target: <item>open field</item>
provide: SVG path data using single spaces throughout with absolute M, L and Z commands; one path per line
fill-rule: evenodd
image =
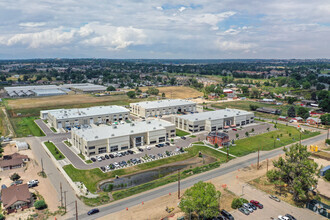
M 17 137 L 25 137 L 30 135 L 35 136 L 45 136 L 45 135 L 42 131 L 36 124 L 34 121 L 37 118 L 33 117 L 24 117 L 22 118 L 10 118 L 11 123 L 13 126 L 13 130 L 14 128 Z
M 166 99 L 167 98 L 180 99 L 192 98 L 195 97 L 203 96 L 203 93 L 197 90 L 190 87 L 180 86 L 171 86 L 167 87 L 157 87 L 160 93 L 160 96 L 164 91 Z M 147 91 L 148 87 L 142 87 L 140 88 L 143 92 Z
M 300 135 L 299 131 L 293 127 L 280 124 L 276 124 L 278 130 L 250 137 L 235 141 L 236 146 L 231 146 L 228 152 L 236 156 L 243 156 L 248 154 L 254 152 L 258 151 L 259 146 L 261 150 L 270 150 L 284 146 L 299 141 Z M 320 132 L 311 132 L 307 131 L 301 134 L 301 138 L 304 139 L 312 137 L 320 134 Z M 273 146 L 275 142 L 275 147 Z M 276 139 L 279 138 L 279 140 Z
M 226 155 L 205 146 L 198 145 L 190 148 L 186 149 L 188 153 L 178 155 L 158 160 L 123 169 L 112 171 L 113 172 L 103 173 L 99 168 L 88 170 L 79 170 L 75 168 L 71 165 L 67 165 L 63 167 L 64 169 L 73 181 L 79 181 L 83 182 L 90 192 L 96 192 L 97 188 L 97 183 L 103 180 L 109 179 L 110 178 L 114 178 L 116 175 L 121 176 L 161 166 L 170 164 L 178 161 L 182 161 L 196 156 L 200 151 L 204 154 L 217 158 L 220 163 L 225 162 L 226 160 Z
M 3 111 L 2 110 L 1 108 L 0 110 L 0 136 L 7 136 L 9 133 L 8 128 L 6 124 L 5 115 Z
M 52 142 L 44 142 L 44 143 L 48 149 L 52 154 L 55 158 L 56 160 L 60 160 L 65 158 L 65 157 L 57 148 Z

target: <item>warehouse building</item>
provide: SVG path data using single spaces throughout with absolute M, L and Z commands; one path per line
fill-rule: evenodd
M 93 124 L 99 124 L 112 123 L 116 121 L 126 120 L 129 119 L 129 110 L 123 107 L 119 106 L 111 105 L 113 106 L 99 106 L 86 108 L 68 109 L 60 109 L 41 111 L 40 114 L 41 119 L 47 119 L 49 124 L 56 129 L 66 128 L 70 130 L 72 127 L 76 127 L 80 128 L 81 126 Z
M 190 132 L 197 132 L 206 130 L 207 131 L 215 131 L 225 129 L 232 127 L 241 126 L 254 122 L 254 113 L 241 110 L 233 109 L 220 109 L 222 110 L 211 111 L 194 114 L 184 115 L 180 116 L 176 116 L 172 119 L 177 128 L 183 130 Z
M 22 86 L 10 87 L 6 87 L 4 88 L 6 92 L 9 97 L 22 97 L 41 96 L 45 96 L 62 95 L 66 95 L 67 93 L 63 91 L 62 91 L 60 87 L 55 85 L 36 85 L 34 86 Z
M 102 92 L 106 91 L 107 87 L 101 85 L 97 85 L 89 83 L 82 83 L 78 84 L 65 84 L 61 85 L 61 88 L 70 89 L 79 92 L 87 93 L 98 92 Z
M 156 116 L 163 115 L 174 114 L 188 112 L 195 112 L 196 110 L 196 103 L 188 100 L 178 99 L 165 99 L 167 100 L 149 101 L 142 102 L 136 103 L 131 103 L 130 105 L 130 109 L 132 113 L 142 117 Z
M 71 144 L 75 147 L 83 154 L 88 157 L 99 154 L 120 151 L 135 147 L 139 147 L 145 145 L 160 143 L 167 141 L 171 137 L 175 137 L 175 125 L 167 121 L 157 119 L 150 120 L 124 124 L 83 129 L 74 129 L 71 133 Z

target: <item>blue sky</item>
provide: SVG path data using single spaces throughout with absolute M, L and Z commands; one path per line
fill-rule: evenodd
M 330 58 L 330 1 L 326 0 L 248 0 L 189 0 L 176 1 L 128 0 L 124 1 L 116 0 L 109 1 L 103 0 L 41 0 L 0 0 L 0 59 L 29 58 L 54 58 L 58 57 L 77 58 L 86 58 L 90 57 L 103 58 L 188 58 L 211 58 L 215 59 L 256 58 Z

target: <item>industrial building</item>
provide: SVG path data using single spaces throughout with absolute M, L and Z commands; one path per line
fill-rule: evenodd
M 107 87 L 101 85 L 97 85 L 89 83 L 82 83 L 78 84 L 64 84 L 60 86 L 63 88 L 64 88 L 79 92 L 87 93 L 98 92 L 102 92 L 106 91 Z
M 188 112 L 195 112 L 196 110 L 196 103 L 188 100 L 178 99 L 165 99 L 167 100 L 149 101 L 142 102 L 136 103 L 131 103 L 130 106 L 131 113 L 135 114 L 142 117 L 156 116 L 163 115 L 174 114 Z
M 85 125 L 96 124 L 112 123 L 116 121 L 127 120 L 129 117 L 129 110 L 123 107 L 119 106 L 111 105 L 113 106 L 99 106 L 86 108 L 66 109 L 60 109 L 41 111 L 40 114 L 41 119 L 47 119 L 49 124 L 56 129 L 66 128 L 70 129 L 73 127 L 80 127 Z
M 173 117 L 173 122 L 178 129 L 184 130 L 190 132 L 197 132 L 206 130 L 207 131 L 215 131 L 225 129 L 232 127 L 241 126 L 254 122 L 254 113 L 241 110 L 234 109 L 230 109 L 226 108 L 228 109 L 224 109 L 193 114 L 178 116 Z
M 124 150 L 135 147 L 139 147 L 145 145 L 160 143 L 167 141 L 171 137 L 175 137 L 175 131 L 176 133 L 175 125 L 167 121 L 158 119 L 144 121 L 108 126 L 97 127 L 85 129 L 73 129 L 71 133 L 71 144 L 75 147 L 83 154 L 88 157 L 93 155 Z

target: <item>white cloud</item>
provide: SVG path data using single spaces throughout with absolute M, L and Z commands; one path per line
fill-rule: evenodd
M 228 11 L 226 12 L 215 14 L 208 13 L 202 14 L 197 15 L 191 19 L 194 22 L 201 24 L 206 24 L 210 25 L 212 30 L 218 30 L 217 24 L 227 18 L 232 16 L 236 14 L 236 12 L 232 11 Z
M 186 11 L 186 7 L 182 7 L 184 6 L 180 7 L 178 10 L 179 12 L 183 12 L 185 9 Z
M 19 26 L 26 27 L 33 27 L 31 28 L 36 27 L 41 27 L 46 25 L 46 23 L 44 22 L 27 22 L 25 23 L 20 23 Z
M 236 41 L 222 40 L 221 38 L 216 41 L 216 43 L 217 47 L 221 50 L 226 51 L 240 51 L 249 52 L 250 48 L 251 50 L 255 45 L 251 43 L 242 43 L 238 41 Z
M 163 9 L 161 6 L 157 6 L 156 9 L 160 11 L 164 10 Z

